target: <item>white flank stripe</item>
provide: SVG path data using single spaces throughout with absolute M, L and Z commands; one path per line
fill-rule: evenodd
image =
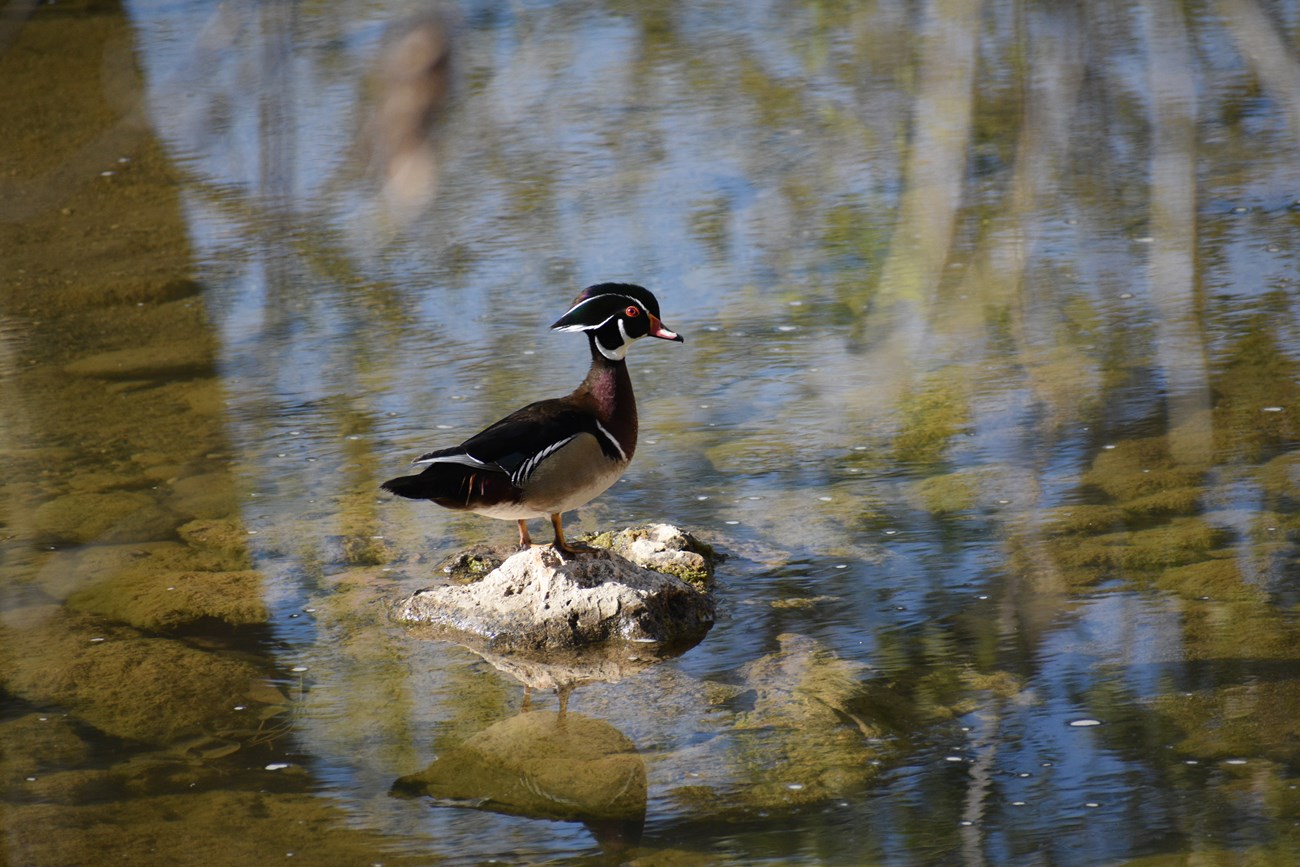
M 511 483 L 521 488 L 541 461 L 551 454 L 569 443 L 575 436 L 570 436 L 547 447 L 523 462 L 511 476 Z
M 479 468 L 487 468 L 495 465 L 484 462 L 466 453 L 428 458 L 418 459 L 412 462 L 413 464 L 454 463 Z

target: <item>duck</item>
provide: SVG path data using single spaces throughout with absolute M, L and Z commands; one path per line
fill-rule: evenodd
M 549 517 L 554 531 L 553 549 L 569 555 L 590 549 L 565 540 L 562 516 L 599 496 L 624 474 L 637 447 L 638 413 L 625 356 L 631 344 L 646 336 L 684 344 L 684 337 L 663 325 L 657 298 L 643 286 L 627 283 L 605 282 L 586 287 L 551 327 L 553 331 L 586 333 L 592 359 L 585 379 L 568 395 L 527 404 L 456 446 L 425 453 L 411 462 L 424 470 L 382 482 L 381 489 L 403 498 L 431 501 L 441 507 L 517 522 L 521 551 L 532 547 L 527 521 Z

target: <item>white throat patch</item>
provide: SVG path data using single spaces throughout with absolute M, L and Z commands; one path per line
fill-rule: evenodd
M 620 332 L 625 339 L 617 347 L 609 348 L 603 345 L 598 335 L 593 335 L 594 343 L 603 356 L 612 361 L 620 361 L 624 359 L 630 342 L 626 337 L 622 322 L 620 320 L 619 327 Z

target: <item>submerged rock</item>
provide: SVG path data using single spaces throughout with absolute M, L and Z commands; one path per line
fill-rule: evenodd
M 615 819 L 643 823 L 647 804 L 647 773 L 634 743 L 609 723 L 577 714 L 531 711 L 496 723 L 439 757 L 424 771 L 397 779 L 390 792 L 401 797 L 430 796 L 441 802 L 554 820 Z
M 648 569 L 609 551 L 597 550 L 563 558 L 549 546 L 516 553 L 480 580 L 468 585 L 453 585 L 421 590 L 398 604 L 395 614 L 403 622 L 432 625 L 440 630 L 484 642 L 489 650 L 500 652 L 569 650 L 613 640 L 653 642 L 666 646 L 697 641 L 713 624 L 714 608 L 710 597 L 674 575 Z M 641 547 L 640 556 L 649 562 L 673 560 L 674 544 L 687 545 L 683 533 L 660 533 L 664 540 Z
M 32 519 L 34 534 L 39 541 L 60 544 L 114 543 L 164 540 L 174 535 L 177 522 L 176 517 L 158 506 L 154 498 L 141 492 L 118 491 L 111 493 L 70 493 L 45 502 L 35 510 Z
M 101 615 L 146 631 L 168 631 L 209 622 L 237 626 L 257 625 L 267 621 L 269 614 L 262 595 L 263 581 L 261 573 L 254 571 L 212 571 L 152 572 L 142 569 L 138 571 L 123 571 L 73 594 L 68 601 L 69 608 Z
M 286 703 L 276 690 L 266 688 L 266 671 L 244 658 L 202 651 L 184 642 L 152 636 L 50 606 L 12 612 L 0 627 L 0 689 L 35 706 L 57 706 L 66 709 L 72 717 L 110 735 L 143 743 L 168 744 L 181 736 L 256 728 L 259 705 Z

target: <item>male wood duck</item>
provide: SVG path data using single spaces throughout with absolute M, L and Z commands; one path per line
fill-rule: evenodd
M 652 292 L 633 284 L 601 283 L 581 291 L 567 312 L 550 327 L 554 330 L 587 332 L 592 362 L 585 380 L 567 396 L 532 403 L 509 415 L 455 447 L 429 452 L 412 463 L 427 465 L 421 473 L 385 481 L 381 488 L 405 498 L 430 500 L 446 508 L 469 511 L 494 518 L 518 521 L 520 548 L 531 546 L 526 520 L 549 516 L 555 532 L 553 545 L 559 551 L 572 554 L 577 550 L 563 538 L 562 514 L 588 503 L 621 477 L 634 455 L 639 427 L 632 385 L 624 358 L 630 343 L 647 336 L 684 343 L 683 338 L 662 325 L 658 303 Z

